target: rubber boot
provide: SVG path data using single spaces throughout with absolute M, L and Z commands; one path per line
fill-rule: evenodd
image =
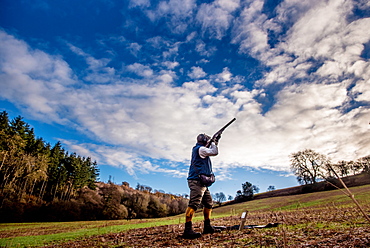
M 208 220 L 204 220 L 204 225 L 203 234 L 211 234 L 222 231 L 218 229 L 215 229 L 210 223 L 210 219 L 206 219 Z
M 190 221 L 185 223 L 185 229 L 182 237 L 186 239 L 194 239 L 198 238 L 202 236 L 202 234 L 194 231 L 192 227 L 192 222 Z

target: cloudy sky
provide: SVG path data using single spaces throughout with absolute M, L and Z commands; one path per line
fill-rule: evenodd
M 83 1 L 61 0 L 1 0 L 0 12 L 0 110 L 8 112 L 11 118 L 21 115 L 35 128 L 36 134 L 52 144 L 59 140 L 68 151 L 91 157 L 99 163 L 101 181 L 107 181 L 110 176 L 117 184 L 127 180 L 134 188 L 139 183 L 167 192 L 184 194 L 188 192 L 186 180 L 191 150 L 198 133 L 212 134 L 233 118 L 238 118 L 224 133 L 219 146 L 220 154 L 212 160 L 217 180 L 211 191 L 234 195 L 244 181 L 248 181 L 258 186 L 262 193 L 270 185 L 280 188 L 298 185 L 290 170 L 289 154 L 305 149 L 311 149 L 328 156 L 334 162 L 341 160 L 353 160 L 369 154 L 370 130 L 370 2 L 366 0 L 214 0 L 159 0 L 89 0 Z

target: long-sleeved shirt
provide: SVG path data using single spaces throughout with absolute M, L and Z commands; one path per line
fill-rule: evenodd
M 204 159 L 205 158 L 208 156 L 214 156 L 218 155 L 218 147 L 212 142 L 209 148 L 205 147 L 206 146 L 201 146 L 199 149 L 199 153 L 200 157 Z

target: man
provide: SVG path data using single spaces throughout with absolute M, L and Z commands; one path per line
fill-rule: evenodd
M 188 185 L 190 189 L 190 200 L 187 208 L 185 213 L 186 217 L 185 229 L 183 234 L 183 238 L 192 239 L 201 237 L 202 234 L 194 231 L 192 227 L 192 219 L 196 210 L 198 209 L 201 203 L 203 204 L 204 226 L 203 234 L 213 234 L 216 230 L 210 225 L 210 220 L 213 202 L 209 189 L 200 182 L 199 175 L 209 175 L 213 174 L 211 161 L 209 157 L 218 155 L 218 149 L 217 145 L 220 138 L 219 136 L 216 140 L 210 144 L 209 148 L 206 147 L 207 142 L 211 139 L 208 135 L 204 134 L 199 134 L 197 137 L 197 144 L 193 147 L 192 152 L 191 164 L 189 170 L 188 179 Z

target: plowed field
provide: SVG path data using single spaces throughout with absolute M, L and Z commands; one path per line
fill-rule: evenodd
M 254 224 L 281 223 L 278 227 L 266 228 L 259 228 L 239 230 L 225 230 L 220 233 L 203 235 L 200 239 L 188 240 L 181 238 L 184 226 L 182 225 L 171 225 L 149 228 L 135 229 L 124 232 L 90 237 L 85 239 L 69 242 L 58 245 L 44 246 L 48 247 L 149 247 L 262 247 L 370 247 L 370 224 L 366 222 L 359 212 L 354 208 L 347 208 L 325 207 L 327 208 L 299 210 L 279 212 L 258 212 L 251 214 L 248 218 L 247 224 Z M 213 224 L 231 226 L 239 223 L 239 219 L 234 217 L 226 217 L 213 220 Z M 195 231 L 202 231 L 202 223 L 195 223 Z

